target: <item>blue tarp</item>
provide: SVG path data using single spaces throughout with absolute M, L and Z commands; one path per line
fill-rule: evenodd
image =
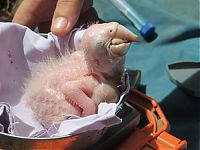
M 169 79 L 166 67 L 168 64 L 183 61 L 191 61 L 200 62 L 200 24 L 199 11 L 200 7 L 199 0 L 149 0 L 151 1 L 143 0 L 126 0 L 143 18 L 145 20 L 153 22 L 156 26 L 156 30 L 158 37 L 152 42 L 146 42 L 140 35 L 140 42 L 133 44 L 132 45 L 128 53 L 126 61 L 126 68 L 139 69 L 142 71 L 142 84 L 147 85 L 147 95 L 158 101 L 165 114 L 168 119 L 171 126 L 171 133 L 181 139 L 186 139 L 188 142 L 188 149 L 200 149 L 200 99 L 188 95 L 173 84 Z M 94 0 L 94 6 L 98 13 L 100 18 L 107 22 L 113 21 L 117 21 L 139 35 L 141 34 L 134 28 L 133 24 L 113 6 L 109 0 Z

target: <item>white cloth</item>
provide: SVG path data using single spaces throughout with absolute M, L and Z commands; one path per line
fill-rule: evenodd
M 0 102 L 5 102 L 12 106 L 11 110 L 14 115 L 15 121 L 15 125 L 14 134 L 21 136 L 46 137 L 57 136 L 64 136 L 69 135 L 76 134 L 90 130 L 100 130 L 107 127 L 120 123 L 122 120 L 115 115 L 117 104 L 113 103 L 109 104 L 105 103 L 101 103 L 98 107 L 98 114 L 96 114 L 82 118 L 75 116 L 66 116 L 66 120 L 59 124 L 52 125 L 51 129 L 45 130 L 40 124 L 40 123 L 33 119 L 33 114 L 31 110 L 26 107 L 22 100 L 23 96 L 22 90 L 23 86 L 23 82 L 24 78 L 33 73 L 36 65 L 46 57 L 59 57 L 57 56 L 68 54 L 70 49 L 76 50 L 81 48 L 79 42 L 85 30 L 78 30 L 76 29 L 66 36 L 61 38 L 56 36 L 51 33 L 48 34 L 48 38 L 45 38 L 25 27 L 17 24 L 11 23 L 0 23 Z

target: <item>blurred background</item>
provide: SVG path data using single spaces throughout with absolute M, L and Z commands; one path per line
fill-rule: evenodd
M 196 150 L 200 148 L 200 98 L 189 95 L 183 91 L 170 81 L 168 74 L 167 67 L 168 64 L 185 61 L 200 62 L 200 24 L 199 11 L 200 7 L 199 0 L 153 0 L 149 1 L 145 0 L 126 0 L 144 20 L 153 22 L 156 27 L 157 38 L 150 42 L 146 42 L 139 32 L 129 20 L 115 7 L 112 4 L 109 0 L 94 0 L 94 6 L 97 11 L 100 18 L 107 22 L 116 21 L 127 27 L 133 32 L 140 36 L 140 42 L 132 44 L 127 56 L 126 63 L 126 67 L 132 69 L 138 69 L 142 71 L 142 84 L 146 85 L 146 94 L 158 101 L 171 126 L 170 134 L 171 133 L 181 139 L 184 139 L 188 141 L 188 149 Z M 200 85 L 200 76 L 196 82 Z

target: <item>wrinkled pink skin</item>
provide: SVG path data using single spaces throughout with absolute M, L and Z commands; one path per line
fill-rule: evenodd
M 64 116 L 68 114 L 72 114 L 80 116 L 87 116 L 97 112 L 97 107 L 100 102 L 116 102 L 118 98 L 118 94 L 117 87 L 124 69 L 124 61 L 126 52 L 119 52 L 119 49 L 114 46 L 113 51 L 117 48 L 118 52 L 110 52 L 111 44 L 111 40 L 115 38 L 119 23 L 106 23 L 104 24 L 96 24 L 89 27 L 85 32 L 82 38 L 81 45 L 81 50 L 76 51 L 69 56 L 63 56 L 60 60 L 52 59 L 45 63 L 41 64 L 39 70 L 27 83 L 25 90 L 25 95 L 28 105 L 33 111 L 37 120 L 46 128 L 50 127 L 54 123 L 58 123 L 64 120 Z M 126 37 L 126 41 L 136 41 L 137 37 L 134 35 L 130 35 L 133 37 Z M 127 51 L 127 44 L 124 49 Z

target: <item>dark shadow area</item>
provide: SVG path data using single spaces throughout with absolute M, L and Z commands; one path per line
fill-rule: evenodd
M 179 62 L 181 63 L 177 63 L 169 65 L 168 68 L 169 76 L 172 82 L 176 84 L 179 87 L 185 92 L 190 95 L 195 97 L 199 97 L 200 100 L 200 63 L 196 62 Z
M 144 38 L 145 41 L 149 43 L 152 42 L 157 39 L 158 35 L 155 31 L 154 33 L 149 36 Z
M 9 115 L 8 114 L 5 106 L 1 106 L 2 108 L 1 109 L 3 110 L 1 115 L 0 116 L 0 120 L 1 130 L 2 130 L 2 126 L 3 127 L 3 131 L 2 131 L 0 131 L 1 132 L 8 133 L 10 121 L 9 119 Z
M 13 17 L 14 11 L 15 13 L 16 7 L 17 7 L 19 2 L 16 0 L 0 0 L 0 21 L 3 22 L 11 22 Z
M 79 19 L 75 26 L 73 27 L 78 28 L 82 27 L 86 28 L 91 25 L 95 23 L 104 23 L 105 21 L 100 18 L 99 17 L 96 10 L 92 7 L 90 9 L 85 12 L 81 14 L 80 13 Z
M 197 72 L 185 81 L 186 82 L 181 83 L 177 81 L 178 82 L 176 82 L 179 87 L 188 94 L 192 96 L 197 97 L 199 98 L 199 102 L 200 100 L 200 71 Z
M 199 129 L 200 113 L 200 102 L 198 98 L 194 98 L 189 96 L 184 93 L 178 88 L 176 88 L 173 92 L 168 95 L 160 104 L 160 105 L 170 124 L 171 128 L 170 133 L 179 138 L 183 140 L 187 140 L 188 144 L 188 148 L 189 150 L 193 150 L 200 149 L 199 144 L 200 137 L 199 133 L 200 133 Z
M 169 68 L 173 70 L 176 70 L 176 78 L 172 77 L 171 78 L 172 82 L 174 82 L 179 88 L 177 88 L 160 103 L 161 106 L 171 126 L 171 133 L 179 138 L 187 140 L 188 144 L 188 149 L 195 150 L 200 148 L 199 144 L 200 140 L 200 125 L 199 127 L 200 121 L 200 71 L 197 70 L 195 74 L 194 72 L 194 68 L 195 69 L 199 69 L 199 63 L 194 63 L 190 62 L 188 63 L 178 63 L 170 65 Z M 186 73 L 189 74 L 188 69 L 193 69 L 190 76 L 184 81 L 181 80 L 183 80 L 182 76 Z M 185 69 L 185 73 L 184 71 L 183 69 Z M 180 69 L 181 71 L 178 70 Z
M 200 68 L 200 62 L 194 62 L 190 61 L 192 62 L 188 62 L 184 61 L 186 62 L 181 62 L 175 63 L 168 65 L 169 69 L 191 69 L 189 68 L 193 69 L 196 68 Z
M 160 42 L 159 45 L 165 44 L 169 44 L 181 41 L 187 40 L 187 39 L 200 37 L 200 28 L 194 28 L 196 29 L 192 29 L 184 32 L 178 35 L 171 39 L 165 40 Z

